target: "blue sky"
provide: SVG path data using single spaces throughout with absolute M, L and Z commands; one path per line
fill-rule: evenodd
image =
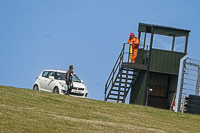
M 137 35 L 138 22 L 168 26 L 184 29 L 191 30 L 188 47 L 188 57 L 196 59 L 200 59 L 200 39 L 199 35 L 200 23 L 200 1 L 196 0 L 191 1 L 183 0 L 142 0 L 138 1 L 134 0 L 74 0 L 33 0 L 0 0 L 0 81 L 0 85 L 11 86 L 31 89 L 36 77 L 45 69 L 56 69 L 67 70 L 69 65 L 74 64 L 74 71 L 85 83 L 89 90 L 89 99 L 104 100 L 104 90 L 105 84 L 110 73 L 122 48 L 122 44 L 127 41 L 131 31 Z

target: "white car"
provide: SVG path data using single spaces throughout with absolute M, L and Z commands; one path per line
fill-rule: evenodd
M 36 78 L 33 88 L 33 90 L 37 90 L 42 91 L 51 92 L 64 95 L 67 94 L 68 88 L 65 81 L 66 71 L 58 70 L 54 70 L 48 69 L 50 70 L 43 70 L 40 75 Z M 84 85 L 82 80 L 80 80 L 78 76 L 74 73 L 73 76 L 73 88 L 69 94 L 69 95 L 78 97 L 87 98 L 88 96 L 88 90 L 86 86 Z

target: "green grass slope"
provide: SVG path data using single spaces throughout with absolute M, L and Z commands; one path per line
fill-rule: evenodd
M 101 132 L 115 133 L 119 132 L 124 133 L 131 132 L 200 132 L 200 115 L 195 115 L 176 113 L 170 111 L 141 106 L 135 105 L 121 104 L 117 103 L 100 101 L 88 99 L 78 98 L 50 93 L 35 91 L 35 90 L 15 88 L 13 87 L 0 86 L 0 132 L 68 132 L 66 133 L 75 132 L 79 133 L 86 132 L 90 133 Z

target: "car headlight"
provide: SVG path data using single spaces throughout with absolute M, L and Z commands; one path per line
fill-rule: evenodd
M 61 82 L 59 82 L 60 85 L 66 89 L 67 87 L 67 85 L 65 83 Z

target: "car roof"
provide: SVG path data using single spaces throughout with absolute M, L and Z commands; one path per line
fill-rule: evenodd
M 57 72 L 66 73 L 66 71 L 62 70 L 49 69 L 46 69 L 42 71 L 50 71 Z

